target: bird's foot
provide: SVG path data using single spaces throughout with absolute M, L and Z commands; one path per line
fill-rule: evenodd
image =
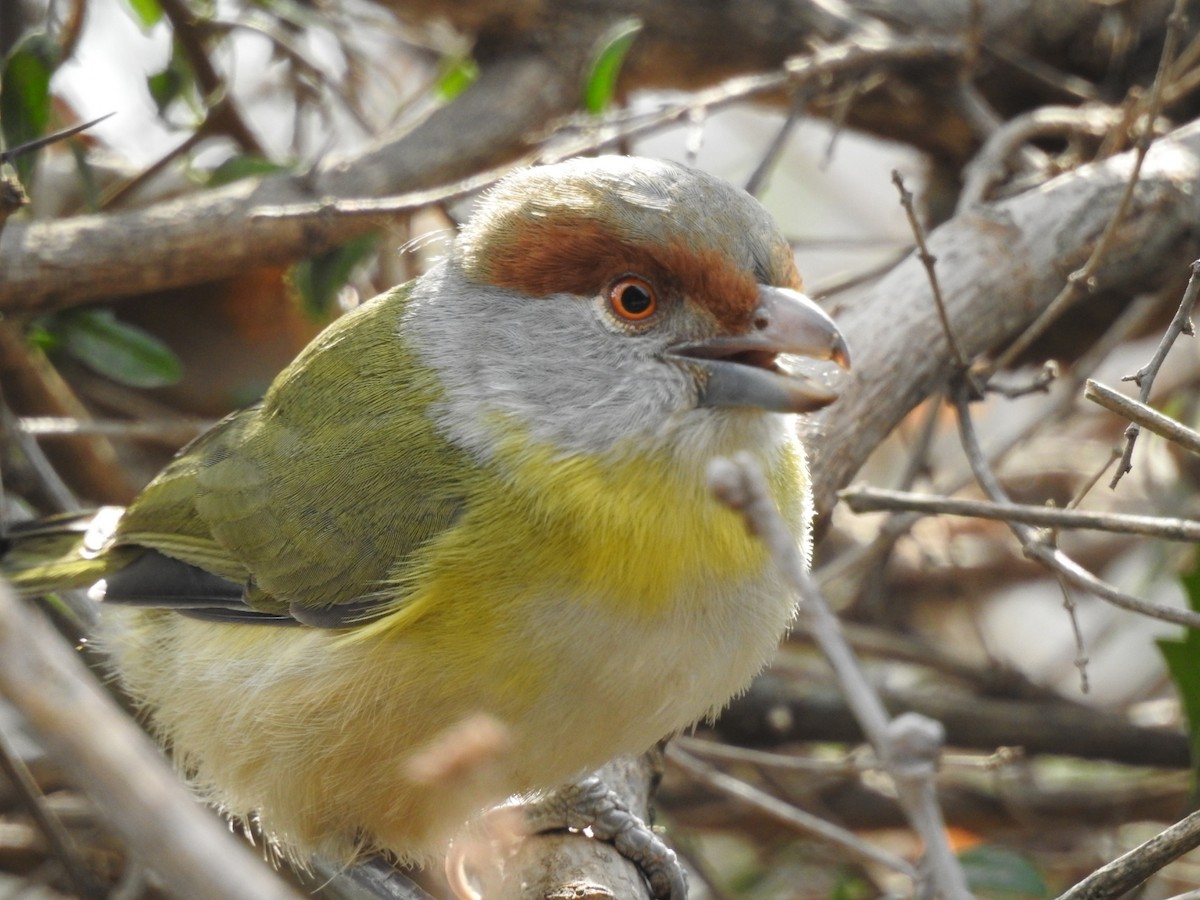
M 622 856 L 634 863 L 648 883 L 652 896 L 658 900 L 687 900 L 687 886 L 685 874 L 675 854 L 629 806 L 597 776 L 591 775 L 576 783 L 564 786 L 521 808 L 531 833 L 565 829 L 581 831 L 589 828 L 593 837 L 612 844 Z

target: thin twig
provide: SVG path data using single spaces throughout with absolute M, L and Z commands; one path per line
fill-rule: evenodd
M 301 71 L 315 83 L 319 83 L 338 101 L 363 134 L 370 134 L 372 129 L 364 113 L 354 99 L 335 78 L 325 77 L 325 70 L 306 56 L 304 52 L 270 17 L 257 15 L 253 10 L 246 10 L 241 19 L 225 19 L 215 16 L 205 21 L 209 29 L 230 32 L 244 30 L 260 35 L 271 42 L 275 50 L 288 59 L 293 68 Z M 343 52 L 349 53 L 347 48 L 342 47 Z
M 153 420 L 95 420 L 89 421 L 67 416 L 23 416 L 18 419 L 18 427 L 21 432 L 38 438 L 95 435 L 128 439 L 149 439 L 179 446 L 213 427 L 215 421 L 203 419 L 177 418 Z
M 768 176 L 777 163 L 807 103 L 808 91 L 799 89 L 791 100 L 787 115 L 763 152 L 757 165 L 744 186 L 744 190 L 757 198 L 766 182 Z
M 0 433 L 7 434 L 21 450 L 35 475 L 39 485 L 54 505 L 54 512 L 78 511 L 81 507 L 80 502 L 52 464 L 34 437 L 22 431 L 15 416 L 7 406 L 0 407 Z
M 1121 591 L 1091 573 L 1060 550 L 1046 543 L 1030 526 L 1014 521 L 1005 522 L 1020 542 L 1025 555 L 1040 562 L 1052 571 L 1061 574 L 1071 583 L 1121 608 L 1158 619 L 1192 628 L 1200 628 L 1200 614 L 1190 611 L 1147 601 Z M 953 392 L 953 398 L 958 417 L 961 442 L 977 481 L 988 497 L 998 503 L 1012 503 L 991 470 L 979 444 L 969 410 L 968 386 L 960 383 Z
M 672 742 L 667 748 L 667 758 L 698 782 L 732 797 L 789 827 L 832 843 L 843 849 L 850 858 L 885 866 L 915 880 L 918 872 L 906 861 L 861 839 L 852 832 L 781 800 L 752 785 L 733 777 L 698 759 Z
M 1114 450 L 1102 466 L 1085 482 L 1066 506 L 1067 510 L 1075 510 L 1080 506 L 1083 500 L 1091 491 L 1111 466 L 1117 461 L 1119 454 Z
M 1093 379 L 1087 379 L 1084 396 L 1099 405 L 1130 420 L 1134 423 L 1177 444 L 1190 452 L 1200 454 L 1200 433 L 1183 425 L 1176 420 Z M 1121 473 L 1120 466 L 1110 487 L 1114 487 Z
M 1076 653 L 1073 664 L 1080 674 L 1080 692 L 1087 695 L 1090 691 L 1090 687 L 1087 670 L 1089 660 L 1087 655 L 1085 639 L 1077 616 L 1077 605 L 1071 592 L 1070 585 L 1062 574 L 1055 572 L 1055 578 L 1059 586 L 1063 599 L 1063 608 L 1067 615 L 1071 626 L 1076 649 Z
M 899 537 L 907 531 L 907 526 L 903 529 L 885 527 L 880 529 L 872 542 L 869 564 L 855 567 L 854 571 L 860 576 L 857 593 L 861 604 L 878 609 L 878 602 L 886 596 L 885 581 L 885 570 L 891 551 Z M 904 468 L 896 482 L 896 489 L 906 491 L 911 489 L 919 475 L 929 468 L 929 452 L 939 424 L 940 402 L 934 401 L 925 404 L 924 417 L 918 428 L 916 441 L 909 450 Z
M 1099 869 L 1060 896 L 1057 900 L 1105 900 L 1122 896 L 1171 862 L 1200 845 L 1200 812 L 1195 812 L 1139 846 Z
M 834 671 L 852 711 L 896 787 L 899 803 L 924 843 L 933 883 L 945 899 L 954 900 L 970 897 L 962 871 L 949 846 L 935 792 L 934 775 L 945 734 L 939 722 L 911 713 L 892 719 L 867 678 L 843 634 L 836 616 L 829 608 L 808 571 L 795 539 L 775 508 L 761 469 L 749 453 L 739 453 L 731 459 L 714 459 L 709 470 L 709 489 L 719 500 L 742 515 L 749 529 L 763 541 L 781 574 L 799 596 L 798 618 L 806 625 Z
M 1054 507 L 964 499 L 860 486 L 853 486 L 839 492 L 839 498 L 845 501 L 853 512 L 859 513 L 885 510 L 915 512 L 925 515 L 950 515 L 1020 523 L 1041 527 L 1083 529 L 1147 536 L 1173 541 L 1200 542 L 1200 521 L 1167 517 L 1098 512 L 1085 512 Z
M 653 112 L 630 117 L 620 110 L 598 121 L 590 117 L 574 126 L 568 124 L 555 133 L 555 148 L 530 153 L 488 171 L 439 188 L 408 193 L 391 198 L 325 199 L 318 202 L 259 207 L 251 212 L 252 218 L 303 218 L 333 214 L 341 216 L 382 216 L 408 212 L 442 200 L 453 199 L 488 186 L 516 165 L 554 161 L 575 156 L 620 139 L 631 138 L 766 93 L 791 87 L 797 89 L 814 80 L 855 72 L 887 62 L 950 60 L 956 58 L 963 49 L 960 40 L 923 38 L 863 39 L 834 45 L 788 59 L 779 70 L 767 74 L 737 77 L 690 96 L 686 102 L 671 104 Z M 579 136 L 569 136 L 572 129 L 580 131 Z
M 289 204 L 278 206 L 260 206 L 251 211 L 250 218 L 279 219 L 302 218 L 327 215 L 348 216 L 387 216 L 409 212 L 462 197 L 489 186 L 513 170 L 512 164 L 508 163 L 436 188 L 414 191 L 390 197 L 354 199 L 325 199 L 309 203 Z
M 1043 364 L 1036 375 L 1031 379 L 1022 383 L 1003 384 L 992 378 L 985 387 L 987 393 L 999 394 L 1009 399 L 1015 399 L 1037 393 L 1048 393 L 1051 387 L 1060 376 L 1061 369 L 1055 360 L 1047 360 Z
M 218 127 L 245 151 L 261 157 L 269 155 L 229 95 L 230 88 L 211 60 L 204 41 L 205 24 L 198 13 L 181 0 L 158 0 L 160 8 L 172 27 L 174 38 L 191 66 L 205 106 L 209 114 L 206 119 L 213 118 L 219 123 Z
M 818 758 L 761 750 L 681 735 L 672 739 L 670 747 L 678 748 L 692 755 L 729 762 L 741 763 L 772 770 L 805 772 L 825 774 L 857 774 L 880 769 L 879 763 L 870 758 L 865 760 L 849 755 L 834 759 Z
M 1019 49 L 1008 45 L 999 40 L 991 39 L 981 47 L 985 52 L 1017 69 L 1021 74 L 1075 100 L 1085 103 L 1099 100 L 1101 93 L 1093 83 L 1077 75 L 1056 68 Z
M 1156 76 L 1147 102 L 1142 112 L 1145 123 L 1138 136 L 1132 168 L 1114 212 L 1084 265 L 1069 276 L 1063 289 L 1038 317 L 1003 353 L 980 373 L 984 381 L 997 371 L 1008 367 L 1023 353 L 1070 307 L 1087 291 L 1093 290 L 1095 277 L 1130 207 L 1144 162 L 1154 138 L 1155 125 L 1161 106 L 1164 79 L 1177 52 L 1183 26 L 1186 0 L 1176 0 L 1174 8 L 1168 19 L 1167 30 Z
M 1156 349 L 1150 361 L 1131 376 L 1124 376 L 1123 381 L 1133 380 L 1139 386 L 1139 402 L 1147 404 L 1155 380 L 1172 346 L 1180 334 L 1195 335 L 1191 318 L 1200 290 L 1200 260 L 1195 260 L 1190 264 L 1191 274 L 1179 307 Z M 1126 440 L 1120 464 L 1109 486 L 1114 488 L 1123 476 L 1132 469 L 1132 456 L 1135 443 L 1140 433 L 1140 428 L 1135 420 L 1125 431 Z
M 116 112 L 111 112 L 83 123 L 72 126 L 24 143 L 7 150 L 0 150 L 0 164 L 10 161 L 24 154 L 32 152 L 80 133 L 111 117 Z
M 1015 151 L 1037 137 L 1084 134 L 1099 137 L 1111 130 L 1121 119 L 1120 111 L 1107 106 L 1092 105 L 1081 107 L 1041 107 L 1007 121 L 991 135 L 964 170 L 964 184 L 955 211 L 960 214 L 973 206 L 987 200 L 990 190 L 1004 179 L 1009 160 Z M 1050 161 L 1039 151 L 1040 161 L 1045 165 Z
M 1137 371 L 1133 376 L 1124 376 L 1123 381 L 1133 380 L 1142 391 L 1141 401 L 1146 402 L 1151 388 L 1166 357 L 1178 336 L 1182 334 L 1194 336 L 1194 329 L 1190 319 L 1197 299 L 1200 295 L 1200 258 L 1190 263 L 1191 274 L 1178 310 L 1158 346 L 1150 362 Z
M 858 34 L 846 41 L 821 47 L 786 59 L 780 70 L 764 74 L 735 77 L 713 87 L 691 94 L 686 101 L 666 105 L 655 111 L 631 115 L 623 109 L 598 120 L 592 117 L 576 119 L 573 127 L 582 133 L 578 140 L 572 141 L 567 135 L 573 125 L 566 125 L 557 136 L 563 140 L 562 155 L 573 156 L 600 145 L 657 131 L 666 126 L 688 121 L 699 111 L 709 112 L 768 93 L 797 89 L 814 81 L 873 72 L 890 63 L 949 63 L 961 59 L 964 49 L 961 39 L 930 36 L 904 37 Z
M 927 273 L 938 315 L 949 346 L 960 371 L 966 371 L 967 361 L 951 326 L 935 269 L 936 259 L 928 250 L 923 228 L 915 212 L 913 194 L 907 190 L 902 177 L 898 170 L 892 170 L 892 181 L 899 193 L 901 204 L 904 209 L 916 243 L 917 254 Z
M 1077 607 L 1069 585 L 1061 575 L 1056 575 L 1063 597 L 1063 603 L 1071 624 L 1077 652 L 1074 664 L 1080 675 L 1080 692 L 1086 694 L 1090 692 L 1090 685 L 1087 667 L 1089 662 L 1084 635 L 1077 616 Z M 1076 510 L 1099 481 L 1103 475 L 1117 460 L 1117 454 L 1111 452 L 1109 458 L 1081 487 L 1066 506 L 1067 510 Z M 1058 539 L 1058 532 L 1055 528 L 1051 533 L 1056 544 Z
M 812 289 L 812 297 L 826 298 L 876 280 L 886 275 L 908 257 L 913 248 L 905 246 L 881 261 L 866 267 L 862 270 L 848 275 L 838 274 L 828 276 L 829 280 L 815 284 Z M 793 242 L 794 248 L 803 242 Z
M 74 840 L 57 816 L 46 806 L 45 799 L 24 761 L 18 757 L 4 733 L 0 729 L 0 771 L 7 779 L 27 813 L 37 826 L 65 871 L 74 891 L 84 898 L 104 898 L 106 894 L 85 864 Z

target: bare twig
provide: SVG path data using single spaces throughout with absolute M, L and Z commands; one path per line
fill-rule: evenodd
M 693 756 L 751 765 L 767 769 L 786 771 L 797 771 L 826 774 L 851 774 L 880 769 L 878 763 L 848 755 L 841 758 L 819 758 L 761 750 L 681 735 L 672 739 L 670 748 L 677 748 Z
M 1042 415 L 1030 418 L 1027 428 L 1013 431 L 1001 445 L 988 447 L 990 462 L 995 465 L 1017 445 L 1046 424 L 1058 420 L 1077 403 L 1078 391 L 1085 379 L 1084 373 L 1092 371 L 1121 343 L 1145 324 L 1153 313 L 1157 304 L 1151 295 L 1143 295 L 1129 305 L 1098 341 L 1053 386 L 1053 395 Z M 843 553 L 815 573 L 823 586 L 852 574 L 856 576 L 870 566 L 876 566 L 898 538 L 908 531 L 920 517 L 916 512 L 895 512 L 881 526 L 871 542 Z M 968 469 L 938 479 L 932 489 L 939 494 L 948 495 L 960 490 L 973 479 Z M 821 461 L 819 457 L 816 470 L 820 471 Z
M 268 154 L 228 94 L 229 88 L 225 80 L 215 67 L 204 44 L 202 31 L 203 25 L 195 12 L 180 0 L 159 0 L 159 5 L 172 27 L 174 37 L 192 67 L 205 105 L 223 132 L 239 144 L 246 151 L 266 158 Z
M 116 705 L 47 622 L 22 603 L 5 584 L 0 584 L 0 694 L 12 702 L 64 767 L 76 773 L 83 788 L 140 859 L 152 865 L 178 895 L 275 900 L 295 900 L 296 895 L 211 813 L 198 806 L 145 734 Z
M 0 150 L 0 164 L 10 161 L 24 154 L 32 152 L 80 133 L 111 117 L 116 112 L 111 112 L 86 122 L 57 131 L 34 140 L 29 141 L 7 150 Z
M 1190 265 L 1191 274 L 1178 310 L 1155 351 L 1152 360 L 1131 376 L 1126 376 L 1123 381 L 1133 380 L 1144 393 L 1140 398 L 1143 403 L 1148 399 L 1149 391 L 1169 351 L 1180 334 L 1194 336 L 1194 329 L 1190 318 L 1200 293 L 1200 260 L 1195 260 Z
M 1171 348 L 1180 334 L 1194 335 L 1191 316 L 1200 292 L 1200 259 L 1190 264 L 1191 274 L 1179 307 L 1149 362 L 1135 373 L 1122 379 L 1135 381 L 1139 388 L 1139 401 L 1143 405 L 1148 402 L 1153 383 Z M 1140 431 L 1138 421 L 1131 416 L 1132 422 L 1125 432 L 1126 441 L 1119 466 L 1109 486 L 1114 488 L 1123 475 L 1132 470 L 1132 456 L 1135 443 Z
M 947 842 L 941 811 L 936 802 L 934 776 L 945 733 L 940 724 L 921 715 L 907 714 L 891 720 L 881 700 L 870 684 L 843 635 L 837 619 L 823 599 L 790 532 L 774 506 L 763 473 L 750 454 L 742 453 L 731 459 L 715 459 L 709 469 L 709 486 L 714 496 L 744 517 L 748 528 L 764 542 L 781 573 L 801 599 L 797 615 L 806 624 L 836 674 L 853 713 L 896 786 L 899 802 L 925 845 L 934 884 L 944 897 L 954 899 L 970 897 L 965 878 Z
M 1014 399 L 1036 393 L 1048 393 L 1051 387 L 1061 374 L 1061 369 L 1055 360 L 1047 360 L 1040 368 L 1034 377 L 1026 381 L 1006 384 L 1000 382 L 994 378 L 987 383 L 986 388 L 987 393 L 999 394 L 1009 399 Z
M 1017 149 L 1036 137 L 1080 134 L 1103 136 L 1121 120 L 1122 115 L 1120 111 L 1108 106 L 1093 105 L 1082 107 L 1042 107 L 1011 119 L 993 133 L 965 169 L 964 184 L 957 205 L 957 212 L 961 213 L 973 206 L 986 200 L 992 187 L 1003 180 L 1009 160 Z
M 1186 0 L 1176 0 L 1168 25 L 1157 73 L 1147 102 L 1143 110 L 1144 124 L 1138 135 L 1132 168 L 1117 206 L 1084 265 L 1070 275 L 1064 288 L 1042 313 L 1003 353 L 980 373 L 985 378 L 1010 365 L 1023 353 L 1070 307 L 1087 291 L 1093 290 L 1095 277 L 1130 206 L 1146 156 L 1153 141 L 1156 122 L 1161 106 L 1165 77 L 1176 55 L 1184 24 L 1184 9 Z
M 0 772 L 5 776 L 16 792 L 26 812 L 35 823 L 62 866 L 74 890 L 82 897 L 99 899 L 107 896 L 87 868 L 73 839 L 56 815 L 48 808 L 36 782 L 23 761 L 18 757 L 4 734 L 0 730 Z
M 2 233 L 7 220 L 13 215 L 29 203 L 29 199 L 16 175 L 7 173 L 4 169 L 0 167 L 0 233 Z
M 853 833 L 782 800 L 748 783 L 720 771 L 673 743 L 668 745 L 667 758 L 698 782 L 754 808 L 788 827 L 831 843 L 842 849 L 851 859 L 882 865 L 916 880 L 917 873 L 913 866 L 904 860 L 863 840 Z
M 1047 754 L 1179 770 L 1183 775 L 1189 764 L 1188 738 L 1181 729 L 1133 725 L 1124 712 L 1106 711 L 1064 699 L 1048 689 L 1022 689 L 1019 675 L 1015 683 L 1001 676 L 988 683 L 978 677 L 955 688 L 955 680 L 929 678 L 908 684 L 886 683 L 878 689 L 888 710 L 919 713 L 945 724 L 949 746 L 994 751 L 997 747 L 1018 746 L 1030 758 Z M 736 700 L 717 722 L 718 735 L 728 740 L 756 746 L 777 746 L 795 742 L 854 743 L 863 740 L 862 727 L 856 724 L 844 694 L 810 670 L 804 670 L 806 677 L 778 665 L 757 680 L 748 694 Z
M 1122 896 L 1172 861 L 1200 845 L 1200 812 L 1192 814 L 1144 843 L 1101 868 L 1060 896 L 1057 900 L 1105 900 Z
M 1107 386 L 1092 379 L 1087 380 L 1084 397 L 1130 420 L 1136 424 L 1172 441 L 1190 452 L 1200 454 L 1200 433 L 1183 425 L 1176 420 Z M 1119 468 L 1111 486 L 1115 486 L 1121 472 Z
M 916 519 L 909 516 L 904 524 L 898 521 L 903 516 L 891 516 L 886 524 L 877 532 L 867 550 L 863 564 L 854 566 L 853 570 L 859 577 L 858 595 L 861 603 L 877 606 L 884 599 L 885 565 L 896 542 Z M 920 474 L 929 467 L 929 451 L 938 427 L 940 402 L 934 401 L 926 404 L 923 420 L 918 428 L 916 440 L 908 453 L 904 468 L 896 482 L 898 490 L 909 490 Z M 826 579 L 833 571 L 816 575 L 819 585 L 829 584 Z
M 36 438 L 65 437 L 80 435 L 98 435 L 126 439 L 147 439 L 178 447 L 200 434 L 210 429 L 215 423 L 211 420 L 187 418 L 183 417 L 157 420 L 85 420 L 64 416 L 23 416 L 18 419 L 18 427 L 20 431 Z
M 1022 73 L 1052 89 L 1082 102 L 1091 102 L 1099 99 L 1100 91 L 1089 81 L 1074 74 L 1057 69 L 1041 60 L 1000 40 L 989 40 L 981 47 L 985 52 L 1009 64 Z
M 1076 653 L 1073 664 L 1078 671 L 1080 678 L 1080 692 L 1087 695 L 1090 690 L 1087 668 L 1089 660 L 1087 655 L 1085 639 L 1077 616 L 1077 605 L 1071 592 L 1071 587 L 1063 575 L 1055 572 L 1055 577 L 1060 589 L 1063 600 L 1063 609 L 1067 614 L 1071 627 L 1076 649 Z
M 79 501 L 52 464 L 34 437 L 23 432 L 19 427 L 16 418 L 7 406 L 0 407 L 0 432 L 10 435 L 18 446 L 38 478 L 39 485 L 53 504 L 55 512 L 76 511 L 82 507 Z
M 1083 512 L 1055 507 L 972 500 L 858 486 L 853 486 L 840 492 L 838 497 L 846 501 L 851 510 L 858 513 L 884 510 L 917 512 L 926 515 L 953 515 L 1009 522 L 1017 522 L 1040 527 L 1096 530 L 1153 537 L 1175 541 L 1200 542 L 1200 521 L 1166 517 L 1097 512 Z
M 808 96 L 808 92 L 800 89 L 794 95 L 789 106 L 788 113 L 771 140 L 764 149 L 754 170 L 744 185 L 745 190 L 756 197 L 760 195 L 770 173 L 774 168 L 787 144 L 804 109 Z
M 1061 574 L 1071 583 L 1123 609 L 1192 628 L 1200 628 L 1200 614 L 1190 611 L 1147 601 L 1121 591 L 1091 573 L 1057 548 L 1042 540 L 1030 526 L 1009 520 L 1008 525 L 1020 542 L 1025 555 L 1040 562 L 1052 571 Z M 988 497 L 998 503 L 1011 503 L 1009 498 L 992 472 L 980 447 L 970 414 L 968 393 L 970 388 L 960 384 L 952 393 L 958 417 L 961 442 L 977 481 Z
M 516 165 L 534 161 L 551 162 L 588 152 L 615 141 L 631 138 L 697 115 L 794 85 L 799 89 L 811 82 L 889 61 L 951 58 L 960 48 L 958 41 L 916 39 L 862 41 L 828 47 L 813 54 L 791 58 L 778 72 L 735 78 L 694 95 L 685 102 L 672 104 L 650 113 L 631 117 L 620 111 L 598 121 L 590 118 L 564 127 L 552 149 L 535 150 L 516 160 L 448 186 L 381 199 L 331 198 L 309 203 L 257 208 L 251 213 L 255 218 L 304 220 L 336 213 L 340 216 L 381 216 L 407 212 L 442 200 L 453 199 L 487 186 Z
M 1080 488 L 1066 507 L 1069 510 L 1077 509 L 1085 498 L 1118 458 L 1119 454 L 1114 450 L 1109 457 Z
M 967 361 L 951 326 L 935 269 L 936 259 L 928 250 L 924 230 L 915 212 L 913 194 L 907 190 L 902 177 L 898 170 L 892 170 L 891 178 L 900 195 L 900 200 L 916 242 L 917 254 L 927 273 L 933 297 L 946 339 L 959 370 L 967 369 Z
M 296 203 L 277 206 L 260 206 L 249 211 L 253 219 L 295 219 L 304 220 L 320 217 L 380 217 L 402 214 L 463 197 L 489 186 L 512 170 L 512 164 L 505 164 L 448 184 L 427 190 L 420 190 L 389 197 L 349 199 L 330 198 L 309 203 Z
M 367 135 L 372 130 L 363 111 L 339 81 L 327 76 L 321 66 L 309 59 L 305 53 L 271 17 L 258 14 L 253 8 L 241 11 L 241 19 L 223 19 L 216 15 L 206 20 L 206 24 L 210 29 L 227 31 L 244 30 L 260 35 L 267 39 L 280 54 L 287 58 L 293 68 L 299 70 L 314 83 L 319 83 L 335 98 L 357 126 Z
M 832 296 L 878 279 L 885 275 L 909 256 L 912 248 L 906 246 L 892 254 L 887 258 L 860 271 L 845 275 L 834 275 L 827 281 L 816 284 L 812 289 L 812 295 L 820 298 Z M 805 241 L 794 241 L 792 246 L 803 245 Z

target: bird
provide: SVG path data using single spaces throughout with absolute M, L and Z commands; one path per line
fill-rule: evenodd
M 490 188 L 432 269 L 339 317 L 278 375 L 259 402 L 224 419 L 184 448 L 127 507 L 46 527 L 13 528 L 2 568 L 26 595 L 72 584 L 88 587 L 102 614 L 96 638 L 113 673 L 198 793 L 233 818 L 252 822 L 280 854 L 348 861 L 375 851 L 420 864 L 438 855 L 466 823 L 497 802 L 566 784 L 622 753 L 637 753 L 719 711 L 766 664 L 793 617 L 794 600 L 761 545 L 706 489 L 706 470 L 713 458 L 746 452 L 764 469 L 773 499 L 806 556 L 811 548 L 812 492 L 797 417 L 833 403 L 838 393 L 801 364 L 804 357 L 849 369 L 847 343 L 830 316 L 804 294 L 789 242 L 757 199 L 712 174 L 671 162 L 611 154 L 519 169 Z M 483 777 L 454 786 L 414 777 L 412 762 L 480 713 L 500 725 L 506 741 Z M 71 549 L 35 564 L 40 544 L 73 530 Z

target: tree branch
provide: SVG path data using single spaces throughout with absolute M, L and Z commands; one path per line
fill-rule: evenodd
M 195 802 L 147 737 L 101 688 L 79 659 L 44 620 L 0 582 L 0 694 L 14 704 L 66 770 L 76 773 L 79 783 L 129 845 L 133 855 L 155 869 L 175 895 L 203 896 L 265 900 L 295 900 L 297 895 L 222 824 L 218 818 Z
M 938 260 L 938 273 L 949 320 L 965 355 L 971 357 L 1002 345 L 1035 318 L 1059 291 L 1066 276 L 1080 264 L 1109 221 L 1129 176 L 1134 154 L 1127 153 L 1055 178 L 1038 190 L 961 214 L 928 235 L 929 250 Z M 818 510 L 831 509 L 838 489 L 850 481 L 870 453 L 913 407 L 937 390 L 954 373 L 955 363 L 942 338 L 943 330 L 922 264 L 912 255 L 857 302 L 836 314 L 853 350 L 856 370 L 845 380 L 840 400 L 814 420 L 821 434 L 812 468 Z M 1147 155 L 1129 211 L 1097 277 L 1105 290 L 1143 291 L 1161 277 L 1161 259 L 1184 253 L 1194 259 L 1195 223 L 1200 217 L 1200 196 L 1191 188 L 1200 176 L 1200 125 L 1192 124 L 1160 138 Z

